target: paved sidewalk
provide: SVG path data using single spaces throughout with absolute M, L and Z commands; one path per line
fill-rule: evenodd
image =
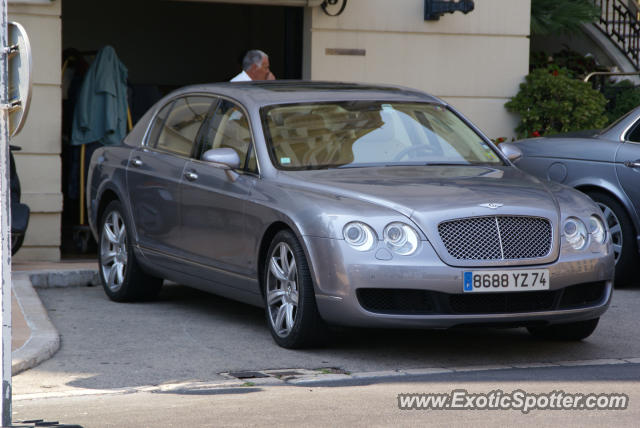
M 60 345 L 59 335 L 55 327 L 50 321 L 46 310 L 43 306 L 34 288 L 42 288 L 93 285 L 98 285 L 97 262 L 90 260 L 74 260 L 57 262 L 12 262 L 12 376 L 35 366 L 49 358 L 57 351 Z

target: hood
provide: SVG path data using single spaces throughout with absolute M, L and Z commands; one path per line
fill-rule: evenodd
M 359 200 L 393 209 L 416 221 L 424 229 L 430 229 L 427 225 L 454 218 L 503 214 L 516 214 L 548 217 L 553 223 L 557 223 L 559 212 L 558 206 L 552 194 L 542 182 L 514 167 L 504 166 L 496 167 L 474 166 L 398 166 L 375 168 L 371 167 L 289 172 L 282 173 L 295 182 L 294 186 L 301 186 L 317 192 Z M 482 204 L 503 204 L 494 210 Z

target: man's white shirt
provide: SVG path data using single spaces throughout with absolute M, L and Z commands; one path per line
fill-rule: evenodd
M 251 77 L 243 70 L 243 71 L 230 80 L 230 82 L 235 82 L 252 81 Z

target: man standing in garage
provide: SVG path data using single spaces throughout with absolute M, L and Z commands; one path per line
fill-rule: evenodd
M 245 55 L 242 62 L 242 66 L 243 70 L 230 81 L 233 82 L 263 80 L 275 80 L 275 77 L 270 70 L 269 58 L 265 53 L 259 50 L 250 50 Z

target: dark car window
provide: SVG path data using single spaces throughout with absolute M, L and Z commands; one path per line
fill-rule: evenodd
M 219 105 L 210 123 L 209 129 L 205 133 L 202 146 L 200 152 L 200 158 L 206 150 L 221 148 L 229 148 L 233 149 L 237 152 L 241 162 L 240 168 L 245 169 L 248 165 L 250 170 L 257 170 L 255 159 L 247 161 L 248 154 L 253 152 L 251 149 L 251 134 L 247 117 L 239 107 L 230 101 L 224 100 Z
M 626 139 L 631 142 L 640 142 L 640 123 L 637 122 L 634 126 L 634 128 L 627 134 L 627 138 Z
M 188 156 L 191 154 L 195 139 L 201 126 L 205 119 L 214 99 L 209 97 L 201 97 L 196 96 L 180 98 L 162 110 L 161 110 L 156 119 L 150 135 L 149 144 L 150 146 L 160 150 L 184 156 Z

